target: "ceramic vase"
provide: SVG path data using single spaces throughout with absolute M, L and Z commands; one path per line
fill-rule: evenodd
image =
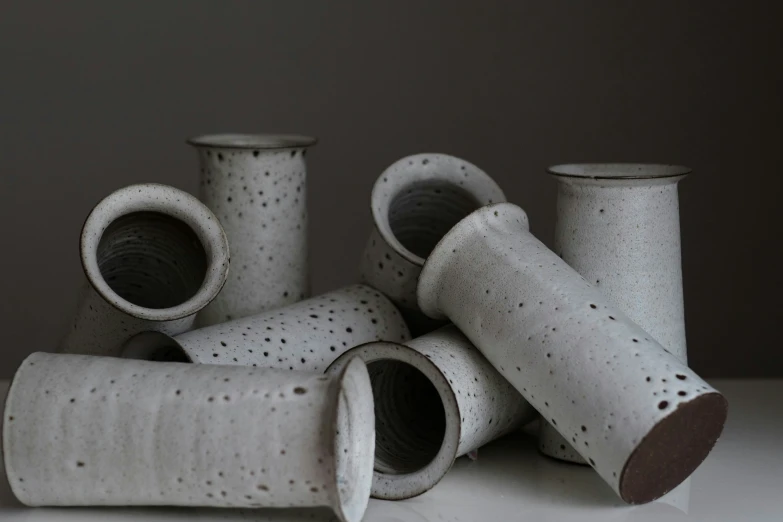
M 374 394 L 376 426 L 375 466 L 371 496 L 382 499 L 399 500 L 419 495 L 434 487 L 445 475 L 457 458 L 519 427 L 535 417 L 535 411 L 508 382 L 491 365 L 456 327 L 449 325 L 403 344 L 388 342 L 373 342 L 349 350 L 333 363 L 328 371 L 340 373 L 355 356 L 367 363 Z
M 114 192 L 102 200 L 89 214 L 81 232 L 80 253 L 86 282 L 79 297 L 75 317 L 60 345 L 61 352 L 119 356 L 124 342 L 136 333 L 152 330 L 175 335 L 192 328 L 196 313 L 210 303 L 220 291 L 228 276 L 229 262 L 228 242 L 219 222 L 209 209 L 191 195 L 172 187 L 156 184 L 141 184 L 126 187 Z
M 687 167 L 647 164 L 573 164 L 550 167 L 549 171 L 558 181 L 557 218 L 555 230 L 555 250 L 563 260 L 594 285 L 612 302 L 670 352 L 687 365 L 682 278 L 677 184 L 691 171 Z M 548 456 L 577 463 L 586 464 L 550 424 L 542 421 L 538 448 Z
M 367 505 L 372 479 L 374 437 L 372 393 L 366 367 L 359 359 L 350 362 L 342 373 L 331 378 L 315 374 L 225 366 L 151 362 L 81 355 L 34 353 L 23 362 L 11 385 L 5 409 L 3 444 L 6 471 L 13 494 L 27 506 L 108 506 L 159 505 L 231 507 L 257 507 L 332 506 L 341 521 L 359 521 Z
M 251 135 L 219 134 L 194 138 L 187 141 L 197 149 L 201 169 L 200 198 L 218 217 L 228 237 L 232 255 L 232 273 L 222 293 L 198 315 L 198 324 L 202 327 L 248 316 L 296 302 L 310 295 L 307 240 L 306 171 L 305 157 L 308 149 L 316 143 L 315 138 L 293 135 Z
M 416 297 L 416 286 L 424 261 L 441 237 L 462 218 L 483 205 L 505 201 L 505 196 L 494 180 L 476 166 L 462 159 L 443 154 L 417 154 L 400 159 L 385 170 L 377 180 L 372 190 L 371 205 L 374 226 L 360 262 L 361 280 L 390 297 L 400 308 L 415 337 L 442 326 L 443 321 L 435 321 L 419 312 Z
M 124 356 L 130 358 L 215 364 L 252 366 L 316 372 L 323 372 L 333 360 L 354 346 L 377 340 L 404 342 L 410 339 L 409 331 L 398 310 L 384 295 L 366 285 L 353 285 L 299 302 L 285 307 L 229 322 L 198 329 L 173 337 L 156 332 L 139 334 L 126 344 Z
M 687 478 L 706 457 L 722 431 L 727 412 L 726 399 L 619 310 L 614 304 L 528 231 L 525 213 L 516 205 L 500 204 L 484 207 L 464 219 L 447 234 L 430 255 L 419 279 L 418 296 L 421 309 L 430 316 L 451 319 L 513 386 L 562 434 L 624 501 L 633 504 L 647 503 L 665 494 Z

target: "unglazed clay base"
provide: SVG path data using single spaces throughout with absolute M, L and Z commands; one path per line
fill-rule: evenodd
M 14 377 L 6 403 L 3 444 L 6 472 L 15 497 L 28 506 L 106 506 L 161 505 L 230 507 L 279 507 L 330 506 L 342 521 L 359 522 L 367 505 L 371 484 L 374 441 L 372 390 L 365 365 L 357 358 L 348 363 L 343 372 L 331 378 L 314 374 L 228 366 L 149 362 L 107 357 L 35 353 L 24 361 Z
M 383 342 L 368 343 L 347 352 L 332 364 L 330 372 L 339 372 L 352 357 L 359 357 L 367 363 L 375 397 L 376 435 L 375 467 L 372 490 L 372 497 L 394 500 L 409 498 L 427 492 L 443 478 L 457 457 L 468 453 L 533 419 L 536 412 L 489 363 L 456 327 L 449 325 L 403 344 Z
M 92 210 L 83 227 L 80 245 L 81 259 L 87 281 L 81 293 L 75 318 L 60 347 L 62 352 L 119 356 L 124 342 L 136 333 L 152 330 L 172 334 L 182 333 L 192 327 L 196 314 L 217 296 L 228 277 L 229 255 L 227 239 L 217 219 L 209 209 L 192 196 L 176 188 L 157 184 L 130 185 L 114 192 L 105 198 Z
M 482 208 L 458 223 L 432 251 L 419 278 L 418 294 L 421 310 L 435 318 L 449 317 L 514 387 L 567 439 L 624 501 L 634 504 L 645 503 L 662 496 L 688 477 L 707 456 L 722 431 L 728 410 L 725 399 L 607 300 L 600 292 L 527 231 L 525 213 L 517 206 L 505 203 Z
M 138 335 L 126 344 L 124 356 L 130 358 L 264 367 L 317 372 L 323 372 L 332 361 L 352 347 L 372 341 L 383 340 L 405 343 L 410 337 L 409 331 L 398 310 L 384 295 L 366 285 L 353 285 L 285 307 L 245 318 L 192 331 L 172 338 L 156 332 Z

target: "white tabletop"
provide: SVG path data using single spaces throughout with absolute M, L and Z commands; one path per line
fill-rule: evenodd
M 371 500 L 364 522 L 471 522 L 518 521 L 591 522 L 595 521 L 662 522 L 679 520 L 721 522 L 735 521 L 752 522 L 783 522 L 783 409 L 783 381 L 716 380 L 711 383 L 729 399 L 729 419 L 723 435 L 709 457 L 688 481 L 662 499 L 644 506 L 625 506 L 590 468 L 560 463 L 537 454 L 534 438 L 524 433 L 514 434 L 480 449 L 477 461 L 461 458 L 443 481 L 432 490 L 417 498 L 399 502 Z M 330 511 L 323 510 L 140 508 L 25 508 L 13 496 L 4 475 L 0 474 L 0 520 L 34 522 L 74 521 L 99 522 L 223 520 L 285 522 L 333 520 Z M 0 383 L 0 395 L 4 397 L 7 383 Z

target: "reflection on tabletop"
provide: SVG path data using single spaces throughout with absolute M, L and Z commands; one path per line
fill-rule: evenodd
M 539 455 L 532 427 L 509 435 L 480 449 L 476 461 L 462 456 L 440 484 L 422 496 L 399 502 L 371 500 L 364 522 L 424 522 L 565 521 L 572 520 L 581 522 L 618 521 L 764 521 L 783 520 L 783 454 L 779 450 L 779 441 L 783 439 L 783 421 L 776 401 L 783 396 L 783 381 L 723 381 L 713 383 L 729 397 L 730 412 L 726 430 L 711 455 L 690 479 L 658 501 L 642 506 L 626 506 L 591 468 L 564 463 Z M 0 473 L 0 519 L 4 522 L 158 521 L 163 522 L 211 520 L 274 522 L 330 521 L 334 518 L 329 510 L 160 508 L 25 508 L 13 496 L 4 475 Z M 0 385 L 0 397 L 4 397 L 7 382 Z

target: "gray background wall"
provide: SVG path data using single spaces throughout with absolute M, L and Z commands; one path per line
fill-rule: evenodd
M 0 376 L 10 376 L 27 352 L 53 349 L 69 318 L 81 277 L 76 240 L 83 220 L 93 205 L 112 190 L 134 182 L 157 181 L 195 192 L 197 185 L 196 155 L 182 140 L 191 134 L 225 131 L 283 131 L 315 134 L 322 141 L 309 155 L 313 285 L 318 293 L 355 280 L 357 260 L 371 226 L 367 197 L 377 175 L 397 158 L 416 152 L 446 152 L 468 159 L 494 176 L 512 200 L 529 211 L 534 232 L 551 245 L 556 184 L 543 173 L 548 164 L 576 161 L 639 161 L 684 163 L 696 172 L 681 184 L 682 228 L 689 350 L 692 366 L 707 376 L 783 376 L 783 349 L 776 329 L 781 323 L 780 209 L 783 68 L 779 10 L 775 2 L 593 1 L 310 1 L 192 1 L 128 2 L 3 2 L 0 6 L 0 288 Z

